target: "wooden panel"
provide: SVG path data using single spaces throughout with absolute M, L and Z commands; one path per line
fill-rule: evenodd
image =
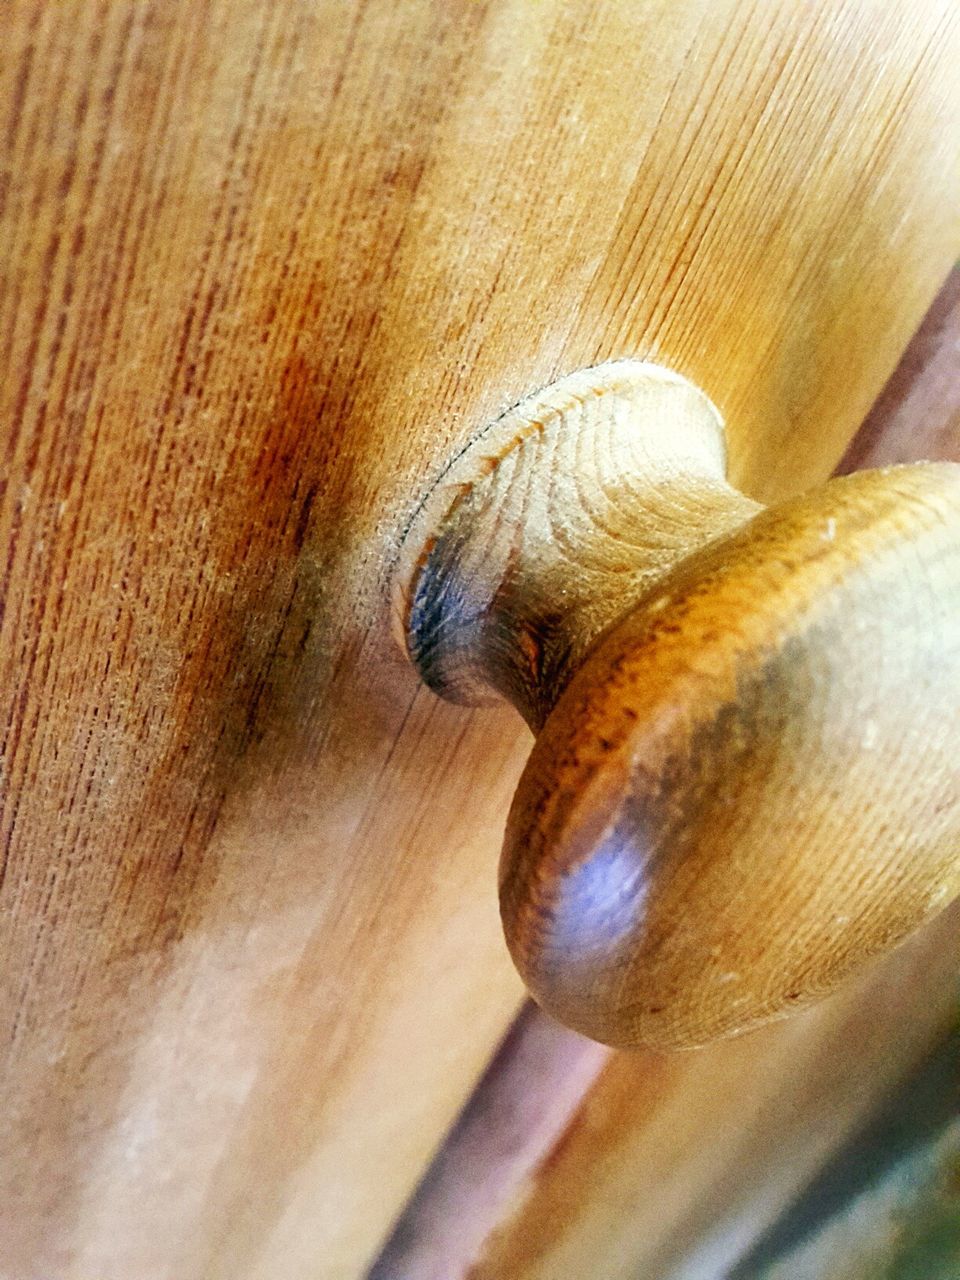
M 700 1052 L 667 1056 L 652 1053 L 616 1054 L 570 1130 L 516 1203 L 514 1215 L 488 1243 L 480 1262 L 469 1270 L 470 1280 L 559 1280 L 563 1277 L 598 1274 L 609 1280 L 649 1276 L 662 1280 L 698 1280 L 725 1275 L 769 1222 L 784 1209 L 825 1159 L 956 1020 L 960 911 L 955 908 L 867 976 L 820 1006 L 791 1020 Z M 394 1272 L 397 1280 L 427 1280 L 432 1270 L 411 1250 L 411 1264 Z
M 0 637 L 3 698 L 3 1185 L 0 1266 L 19 1279 L 358 1276 L 467 1092 L 520 997 L 498 937 L 493 882 L 500 823 L 526 744 L 512 719 L 442 706 L 418 688 L 388 638 L 386 590 L 398 529 L 445 456 L 484 420 L 560 371 L 618 354 L 655 355 L 700 381 L 730 415 L 735 478 L 766 499 L 799 487 L 833 467 L 960 243 L 956 113 L 957 20 L 949 0 L 657 3 L 282 0 L 16 0 L 4 10 L 0 339 L 5 609 Z

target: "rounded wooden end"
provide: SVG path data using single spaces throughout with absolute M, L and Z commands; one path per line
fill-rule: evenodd
M 614 1045 L 693 1046 L 755 1026 L 825 994 L 875 954 L 894 945 L 960 893 L 960 465 L 922 464 L 842 478 L 809 495 L 764 512 L 684 560 L 597 640 L 547 716 L 510 812 L 501 866 L 501 907 L 506 936 L 517 966 L 536 998 L 563 1023 Z

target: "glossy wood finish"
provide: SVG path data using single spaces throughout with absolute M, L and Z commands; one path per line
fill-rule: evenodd
M 501 912 L 512 955 L 533 993 L 560 1020 L 608 1044 L 690 1047 L 749 1028 L 816 1000 L 944 907 L 960 892 L 960 801 L 955 764 L 960 750 L 960 468 L 930 464 L 891 472 L 861 473 L 768 511 L 688 560 L 600 640 L 568 687 L 537 740 L 510 811 L 501 870 Z
M 258 3 L 254 0 L 16 0 L 3 11 L 0 349 L 2 356 L 4 611 L 0 647 L 4 699 L 3 1074 L 1 1267 L 21 1280 L 198 1280 L 358 1276 L 464 1098 L 520 999 L 488 889 L 503 814 L 523 757 L 522 726 L 446 707 L 418 689 L 390 640 L 386 591 L 400 527 L 453 446 L 524 393 L 565 370 L 624 353 L 663 358 L 706 386 L 739 433 L 730 441 L 734 480 L 765 500 L 822 478 L 837 461 L 957 249 L 956 141 L 941 123 L 956 110 L 956 23 L 951 3 L 669 3 Z

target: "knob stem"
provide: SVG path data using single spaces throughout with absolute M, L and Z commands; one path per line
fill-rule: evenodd
M 425 681 L 443 697 L 476 705 L 502 698 L 515 706 L 536 734 L 597 636 L 656 588 L 658 581 L 694 551 L 737 528 L 762 509 L 726 483 L 722 417 L 703 392 L 680 375 L 648 363 L 625 359 L 580 371 L 531 396 L 491 425 L 460 455 L 427 496 L 405 537 L 399 609 L 404 645 Z

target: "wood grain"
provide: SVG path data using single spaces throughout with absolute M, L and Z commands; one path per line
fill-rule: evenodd
M 618 1046 L 694 1047 L 783 1016 L 827 994 L 859 967 L 898 942 L 960 894 L 960 798 L 956 770 L 960 704 L 960 467 L 932 463 L 847 477 L 766 511 L 686 559 L 602 636 L 568 685 L 536 741 L 511 807 L 500 871 L 501 916 L 511 953 L 531 992 L 553 1016 L 585 1034 Z
M 704 385 L 739 431 L 731 446 L 735 480 L 764 500 L 799 489 L 831 469 L 917 322 L 958 247 L 957 140 L 942 123 L 956 112 L 956 15 L 947 0 L 909 6 L 842 0 L 817 5 L 514 3 L 257 3 L 253 0 L 16 0 L 4 10 L 0 90 L 3 618 L 3 1073 L 1 1267 L 21 1280 L 356 1277 L 466 1095 L 519 999 L 488 888 L 503 816 L 524 752 L 520 725 L 445 707 L 417 689 L 388 636 L 386 591 L 399 530 L 453 445 L 556 373 L 624 353 L 661 358 Z

